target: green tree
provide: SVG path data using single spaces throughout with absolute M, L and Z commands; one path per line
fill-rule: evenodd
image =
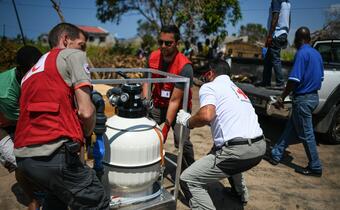
M 147 47 L 147 46 L 151 48 L 156 45 L 156 38 L 158 34 L 158 26 L 155 25 L 149 22 L 141 20 L 138 20 L 138 25 L 137 32 L 138 36 L 142 38 L 142 46 L 143 48 Z
M 238 0 L 169 0 L 162 0 L 164 1 L 154 0 L 96 0 L 97 10 L 97 18 L 103 22 L 110 21 L 118 23 L 125 14 L 136 12 L 144 17 L 146 21 L 157 28 L 159 32 L 160 27 L 167 24 L 175 24 L 179 27 L 182 28 L 188 38 L 192 38 L 197 31 L 205 35 L 226 33 L 226 22 L 235 25 L 237 21 L 241 19 L 241 14 L 239 2 Z
M 239 35 L 242 36 L 248 36 L 248 40 L 253 43 L 257 41 L 264 42 L 266 37 L 267 31 L 261 24 L 251 23 L 248 24 L 244 26 L 243 24 L 240 28 Z
M 331 22 L 340 22 L 340 5 L 336 4 L 337 5 L 331 5 L 329 9 L 327 9 L 325 14 L 326 20 L 326 24 L 329 24 Z
M 331 39 L 338 39 L 340 36 L 340 6 L 336 4 L 337 5 L 331 5 L 329 9 L 325 11 L 325 24 L 323 28 L 319 30 L 315 31 L 311 34 L 312 38 L 312 42 L 315 42 L 316 40 Z

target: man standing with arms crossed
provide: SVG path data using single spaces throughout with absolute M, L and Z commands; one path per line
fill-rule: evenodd
M 261 160 L 266 150 L 266 145 L 262 131 L 259 125 L 257 117 L 249 99 L 230 79 L 228 75 L 230 71 L 229 65 L 224 61 L 219 59 L 211 62 L 209 71 L 205 74 L 208 82 L 201 87 L 199 92 L 200 102 L 200 108 L 198 112 L 192 116 L 188 113 L 180 110 L 177 116 L 177 123 L 192 129 L 196 127 L 201 127 L 206 125 L 210 125 L 215 147 L 215 152 L 203 157 L 194 163 L 182 173 L 181 180 L 187 183 L 191 194 L 190 204 L 191 209 L 216 209 L 206 189 L 208 183 L 216 182 L 227 177 L 232 177 L 235 183 L 236 191 L 240 192 L 245 189 L 236 189 L 242 186 L 240 183 L 242 179 L 242 172 L 250 169 L 258 164 Z
M 264 60 L 264 65 L 262 81 L 256 84 L 258 86 L 271 86 L 272 67 L 275 73 L 276 79 L 276 86 L 281 88 L 284 84 L 284 81 L 282 72 L 282 68 L 280 55 L 281 49 L 287 47 L 287 37 L 289 32 L 290 24 L 290 10 L 291 6 L 289 0 L 272 0 L 268 19 L 268 33 L 265 45 L 268 48 Z
M 95 122 L 95 110 L 91 100 L 91 85 L 86 56 L 85 52 L 75 49 L 64 49 L 76 45 L 85 45 L 81 40 L 85 40 L 84 33 L 74 25 L 66 23 L 60 23 L 49 32 L 49 43 L 52 49 L 41 58 L 38 62 L 24 77 L 22 81 L 22 94 L 20 100 L 20 113 L 15 136 L 15 151 L 18 167 L 27 177 L 47 191 L 47 195 L 43 204 L 45 209 L 65 209 L 69 206 L 73 209 L 109 209 L 109 199 L 106 195 L 103 187 L 92 169 L 82 164 L 78 155 L 80 148 L 84 143 L 84 137 L 92 134 Z
M 305 149 L 309 162 L 307 167 L 303 168 L 297 168 L 295 171 L 304 175 L 321 177 L 322 173 L 322 166 L 319 158 L 313 129 L 312 114 L 319 102 L 318 91 L 321 87 L 324 75 L 323 70 L 323 63 L 322 58 L 318 51 L 311 47 L 309 43 L 311 39 L 309 29 L 306 27 L 302 27 L 296 30 L 294 44 L 298 51 L 295 56 L 293 68 L 289 75 L 287 84 L 283 92 L 274 105 L 278 107 L 283 107 L 283 101 L 291 92 L 293 93 L 292 104 L 292 114 L 281 137 L 273 148 L 269 160 L 271 164 L 276 165 L 279 163 L 283 156 L 285 150 L 293 140 L 297 138 L 301 140 Z

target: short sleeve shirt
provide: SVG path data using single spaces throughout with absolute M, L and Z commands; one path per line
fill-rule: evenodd
M 19 115 L 19 106 L 18 102 L 20 94 L 20 85 L 17 80 L 16 77 L 16 70 L 17 69 L 14 68 L 10 69 L 0 73 L 0 112 L 9 120 L 17 120 Z
M 268 24 L 268 32 L 270 29 L 272 17 L 272 13 L 276 13 L 275 12 L 279 13 L 279 18 L 274 32 L 273 37 L 277 37 L 281 35 L 282 34 L 288 34 L 290 26 L 290 17 L 291 5 L 289 1 L 287 0 L 272 0 L 271 2 L 271 6 L 269 10 L 269 14 L 268 21 L 267 26 Z
M 320 89 L 324 76 L 323 62 L 320 53 L 309 45 L 305 44 L 300 47 L 295 56 L 292 70 L 289 75 L 288 80 L 294 81 L 298 84 L 294 91 L 294 94 L 304 94 L 312 92 Z
M 58 55 L 57 60 L 57 68 L 60 74 L 69 87 L 76 89 L 85 86 L 91 86 L 90 73 L 88 69 L 88 64 L 87 60 L 86 53 L 80 50 L 74 49 L 62 49 Z M 27 147 L 16 148 L 14 151 L 15 155 L 19 157 L 47 156 L 51 154 L 58 148 L 62 145 L 65 140 L 61 140 L 59 141 L 53 142 L 46 144 L 39 145 L 35 145 Z
M 216 116 L 211 123 L 211 129 L 215 145 L 215 146 L 220 147 L 227 141 L 237 137 L 248 138 L 254 138 L 262 135 L 262 130 L 259 125 L 257 116 L 248 97 L 233 83 L 227 75 L 220 75 L 211 82 L 204 84 L 199 91 L 200 107 L 203 107 L 210 104 L 215 106 L 216 110 Z
M 80 50 L 74 49 L 63 49 L 59 54 L 57 58 L 57 68 L 62 77 L 67 84 L 75 89 L 79 88 L 83 86 L 91 86 L 89 67 L 86 55 L 86 53 Z

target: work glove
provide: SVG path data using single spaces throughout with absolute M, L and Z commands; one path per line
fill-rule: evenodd
M 169 125 L 165 123 L 162 130 L 163 140 L 164 145 L 167 139 L 168 133 L 170 129 L 170 125 Z
M 190 115 L 187 111 L 186 113 L 182 108 L 177 114 L 176 123 L 184 126 L 188 128 L 189 128 L 189 120 L 191 116 L 191 113 Z

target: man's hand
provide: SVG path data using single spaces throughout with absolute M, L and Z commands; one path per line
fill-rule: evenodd
M 280 97 L 278 97 L 276 101 L 272 104 L 275 108 L 280 109 L 284 108 L 284 103 L 282 98 Z
M 165 123 L 162 130 L 163 139 L 163 143 L 165 143 L 167 139 L 168 133 L 170 129 L 170 125 L 166 123 Z
M 191 116 L 192 115 L 186 112 L 182 109 L 177 113 L 177 117 L 176 122 L 177 123 L 186 127 L 189 127 L 189 123 L 188 123 Z
M 272 39 L 273 41 L 272 36 L 267 36 L 266 42 L 265 45 L 266 48 L 270 47 L 272 44 Z
M 1 111 L 0 113 L 0 128 L 2 128 L 14 125 L 16 124 L 16 121 L 11 120 L 7 119 L 3 113 Z
M 12 163 L 8 161 L 6 161 L 4 165 L 4 166 L 8 171 L 10 173 L 16 170 L 17 166 Z

